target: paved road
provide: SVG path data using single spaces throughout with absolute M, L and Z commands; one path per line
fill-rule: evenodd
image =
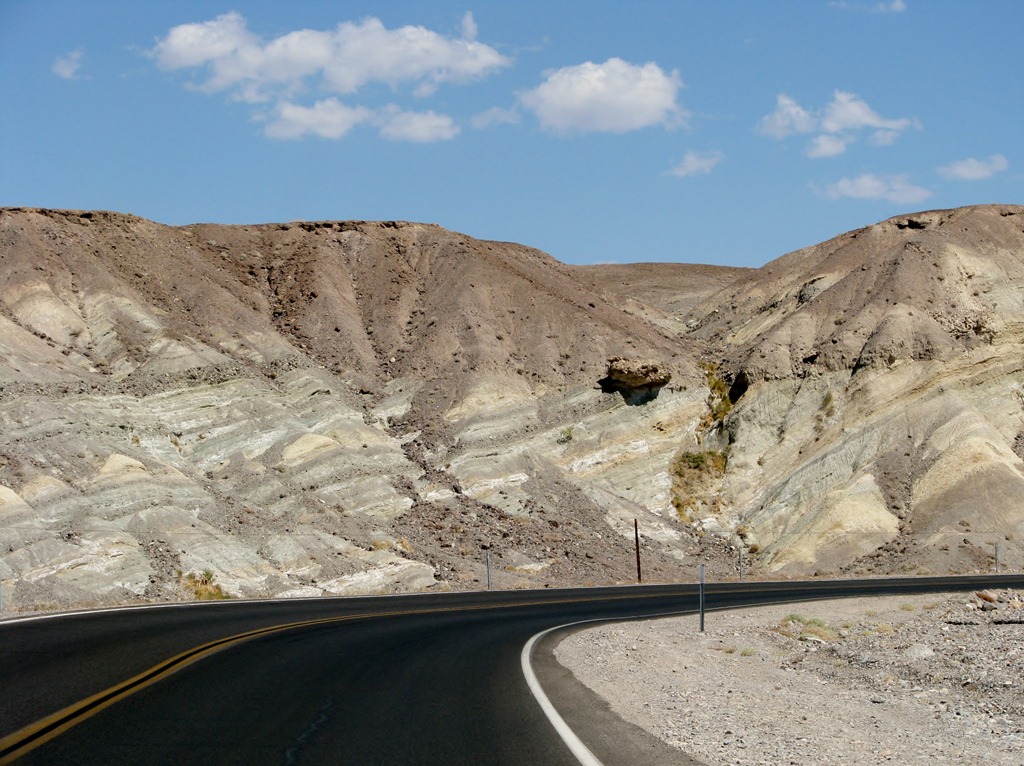
M 354 599 L 222 603 L 93 613 L 0 623 L 0 764 L 175 764 L 246 764 L 380 764 L 417 766 L 471 764 L 579 766 L 530 693 L 519 664 L 522 647 L 533 634 L 564 623 L 695 611 L 698 589 L 693 584 L 595 589 L 461 593 Z M 639 762 L 680 764 L 679 756 L 638 730 L 615 719 L 551 659 L 549 641 L 534 649 L 539 680 L 565 719 L 606 766 Z M 1024 586 L 1024 574 L 992 578 L 927 578 L 791 583 L 720 583 L 707 586 L 708 609 L 835 596 Z

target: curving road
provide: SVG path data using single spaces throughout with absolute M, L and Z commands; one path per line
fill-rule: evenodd
M 536 633 L 577 621 L 622 619 L 696 611 L 697 586 L 683 585 L 540 591 L 484 592 L 294 601 L 230 602 L 93 612 L 0 622 L 0 764 L 220 764 L 312 764 L 405 765 L 507 764 L 576 766 L 580 763 L 554 728 L 528 686 L 521 665 L 522 648 Z M 682 763 L 679 754 L 611 715 L 605 706 L 551 659 L 550 648 L 563 632 L 556 631 L 534 646 L 531 663 L 548 698 L 600 764 Z M 965 590 L 983 587 L 1024 587 L 1024 574 L 986 577 L 708 584 L 706 602 L 709 610 L 776 602 L 858 595 Z

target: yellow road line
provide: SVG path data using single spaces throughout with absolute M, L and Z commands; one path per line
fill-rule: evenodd
M 0 740 L 0 766 L 5 766 L 111 705 L 193 663 L 220 650 L 255 637 L 302 627 L 354 619 L 366 615 L 352 615 L 278 625 L 251 631 L 220 639 L 195 647 L 168 659 L 129 679 L 45 717 Z

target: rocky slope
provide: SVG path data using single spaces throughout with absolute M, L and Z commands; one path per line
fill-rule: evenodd
M 988 568 L 999 544 L 1003 558 L 1020 567 L 1024 516 L 1024 465 L 1021 460 L 1024 424 L 1022 305 L 1024 281 L 1024 207 L 981 206 L 899 217 L 786 256 L 734 282 L 694 310 L 695 335 L 707 340 L 718 352 L 736 405 L 722 431 L 731 453 L 722 506 L 769 570 L 805 574 L 821 570 L 941 572 Z
M 571 267 L 521 245 L 480 241 L 430 225 L 398 222 L 308 222 L 251 226 L 198 225 L 174 228 L 111 212 L 0 209 L 0 575 L 8 608 L 189 596 L 187 573 L 207 571 L 232 595 L 300 595 L 482 586 L 489 556 L 496 587 L 631 581 L 633 519 L 640 521 L 647 580 L 690 579 L 703 559 L 718 578 L 733 573 L 738 548 L 756 571 L 803 574 L 818 571 L 964 570 L 989 567 L 997 540 L 1005 563 L 1019 562 L 1024 484 L 1020 282 L 1024 276 L 1024 208 L 985 206 L 901 217 L 779 259 L 758 270 L 665 264 Z

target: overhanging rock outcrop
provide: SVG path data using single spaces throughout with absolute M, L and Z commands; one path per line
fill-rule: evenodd
M 671 381 L 671 372 L 655 360 L 633 360 L 622 357 L 613 357 L 608 360 L 607 376 L 599 382 L 603 391 L 621 393 L 628 404 L 641 404 L 656 398 L 660 389 Z

